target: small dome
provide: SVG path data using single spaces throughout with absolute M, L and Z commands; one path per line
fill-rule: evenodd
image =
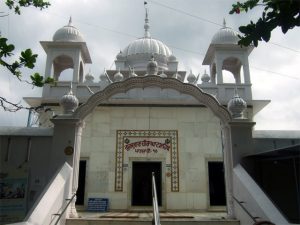
M 196 79 L 197 81 L 197 77 L 192 73 L 192 70 L 190 70 L 190 72 L 188 76 L 187 75 L 187 79 L 188 83 L 192 84 L 195 83 Z
M 72 87 L 71 87 L 69 92 L 63 96 L 62 97 L 60 101 L 60 105 L 64 108 L 63 109 L 64 114 L 70 114 L 74 112 L 77 108 L 79 104 L 79 102 L 77 98 L 73 93 L 72 91 Z
M 107 82 L 108 80 L 108 76 L 106 70 L 104 69 L 103 73 L 101 73 L 99 77 L 100 81 L 102 81 Z
M 201 77 L 201 79 L 203 83 L 208 83 L 210 80 L 210 76 L 207 74 L 206 69 L 204 73 Z
M 130 70 L 129 77 L 137 77 L 138 75 L 134 72 L 134 68 L 133 68 L 131 69 Z
M 163 78 L 167 78 L 167 76 L 164 72 L 164 70 L 163 69 L 159 75 L 159 76 Z
M 85 83 L 93 83 L 94 81 L 94 77 L 91 73 L 90 71 L 87 75 L 86 73 L 85 79 Z
M 115 82 L 119 82 L 123 80 L 124 78 L 125 77 L 121 74 L 120 69 L 114 76 L 114 80 Z
M 233 98 L 229 100 L 227 107 L 231 114 L 233 118 L 243 118 L 243 111 L 247 108 L 247 104 L 246 103 L 237 93 L 237 91 L 235 91 L 235 94 Z
M 122 51 L 120 49 L 120 51 L 116 57 L 117 60 L 124 60 L 125 58 L 123 55 Z
M 237 44 L 239 40 L 238 33 L 233 30 L 232 28 L 226 26 L 226 23 L 224 19 L 223 27 L 214 35 L 212 39 L 211 44 Z
M 153 56 L 152 56 L 147 65 L 147 75 L 157 75 L 158 71 L 158 65 Z
M 173 74 L 172 78 L 173 78 L 177 79 L 181 81 L 182 80 L 182 76 L 179 74 L 177 70 L 176 70 L 175 74 Z
M 57 41 L 74 42 L 84 42 L 83 36 L 82 35 L 78 29 L 72 25 L 72 19 L 70 18 L 68 25 L 65 26 L 57 30 L 53 36 L 53 41 Z
M 177 61 L 177 59 L 173 54 L 169 56 L 168 59 L 169 62 L 173 62 Z

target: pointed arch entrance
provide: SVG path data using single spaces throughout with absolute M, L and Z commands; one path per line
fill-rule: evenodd
M 87 116 L 100 104 L 109 99 L 113 96 L 120 93 L 125 93 L 132 89 L 138 88 L 157 87 L 163 89 L 172 89 L 177 91 L 181 94 L 190 95 L 200 103 L 204 105 L 212 111 L 214 115 L 220 119 L 221 123 L 222 136 L 224 149 L 225 184 L 226 188 L 227 210 L 229 217 L 233 217 L 232 181 L 232 153 L 230 137 L 231 136 L 229 124 L 232 120 L 230 114 L 226 108 L 220 104 L 214 96 L 204 92 L 194 85 L 182 83 L 182 82 L 172 78 L 163 78 L 156 76 L 147 76 L 143 77 L 136 77 L 130 78 L 122 82 L 117 82 L 111 84 L 103 90 L 96 93 L 89 98 L 84 104 L 80 105 L 74 113 L 69 115 L 64 115 L 53 120 L 55 125 L 54 130 L 54 137 L 56 134 L 55 130 L 62 130 L 62 126 L 66 126 L 66 122 L 73 132 L 73 138 L 71 141 L 74 146 L 74 154 L 73 158 L 69 160 L 74 169 L 72 193 L 75 193 L 77 189 L 78 175 L 78 168 L 81 144 L 81 137 L 82 123 Z

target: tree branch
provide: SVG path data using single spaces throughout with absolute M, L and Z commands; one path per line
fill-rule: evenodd
M 12 112 L 16 112 L 23 109 L 28 110 L 32 110 L 36 111 L 44 107 L 45 106 L 30 107 L 26 107 L 20 104 L 20 102 L 18 103 L 14 103 L 9 101 L 5 98 L 0 96 L 0 106 L 5 110 L 3 111 Z

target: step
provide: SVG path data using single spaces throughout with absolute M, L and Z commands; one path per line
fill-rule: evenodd
M 152 213 L 83 213 L 80 214 L 81 218 L 73 218 L 67 219 L 66 225 L 152 225 Z M 229 219 L 224 218 L 224 214 L 208 213 L 175 213 L 161 213 L 161 225 L 240 225 L 239 221 L 235 220 Z
M 130 220 L 132 221 L 126 220 L 109 220 L 89 219 L 68 219 L 66 225 L 152 225 L 151 221 L 136 221 Z M 161 220 L 161 225 L 240 225 L 239 221 L 233 220 L 223 220 L 217 221 L 211 220 L 195 221 L 175 220 Z

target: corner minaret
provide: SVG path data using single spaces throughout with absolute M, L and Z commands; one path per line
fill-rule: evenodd
M 86 64 L 91 62 L 89 51 L 83 37 L 80 32 L 72 23 L 72 18 L 70 17 L 68 24 L 61 28 L 57 30 L 53 36 L 53 41 L 42 41 L 40 42 L 45 51 L 47 55 L 46 67 L 45 72 L 45 77 L 53 77 L 55 81 L 60 81 L 60 76 L 63 71 L 67 69 L 73 69 L 73 75 L 71 81 L 75 83 L 79 83 L 83 82 L 84 74 L 84 69 Z
M 251 84 L 248 57 L 252 50 L 253 50 L 253 46 L 245 47 L 240 47 L 238 44 L 239 39 L 237 33 L 232 29 L 226 26 L 226 22 L 224 18 L 223 26 L 213 37 L 202 64 L 210 66 L 211 82 L 215 84 L 223 84 L 223 74 L 222 70 L 226 70 L 232 73 L 234 77 L 236 85 L 242 83 L 241 70 L 243 67 L 243 80 L 244 84 Z

